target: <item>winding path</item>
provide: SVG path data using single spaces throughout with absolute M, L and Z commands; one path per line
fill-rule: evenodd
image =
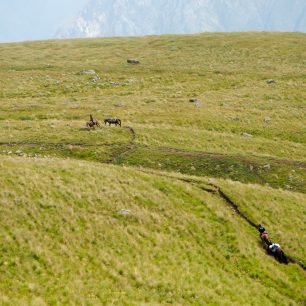
M 202 182 L 194 179 L 180 178 L 171 176 L 148 170 L 147 171 L 141 170 L 145 173 L 149 173 L 178 180 L 191 184 L 207 192 L 215 194 L 222 198 L 227 205 L 231 207 L 234 212 L 242 219 L 246 221 L 251 226 L 257 230 L 257 226 L 256 223 L 243 213 L 240 210 L 238 205 L 217 185 L 208 182 L 209 188 L 198 185 Z M 114 144 L 96 144 L 74 143 L 63 143 L 59 144 L 55 143 L 21 142 L 0 142 L 0 146 L 7 146 L 11 147 L 18 146 L 26 146 L 33 147 L 37 146 L 44 147 L 52 147 L 57 148 L 65 146 L 94 147 L 112 147 Z M 158 147 L 157 150 L 165 152 L 189 156 L 211 156 L 219 158 L 232 156 L 227 154 L 203 152 L 189 151 L 181 149 L 162 147 Z M 123 155 L 128 153 L 138 146 L 134 143 L 136 134 L 133 128 L 129 126 L 124 127 L 130 132 L 130 139 L 129 143 L 124 145 L 119 148 L 114 156 L 107 162 L 110 163 L 114 163 Z M 304 162 L 285 160 L 280 160 L 269 158 L 266 160 L 276 163 L 282 163 L 302 168 L 306 168 L 306 163 Z M 292 256 L 286 255 L 291 263 L 298 264 L 302 269 L 306 270 L 305 264 L 301 261 Z
M 183 182 L 191 184 L 196 187 L 206 192 L 213 193 L 211 194 L 216 194 L 224 200 L 224 201 L 236 214 L 237 215 L 244 220 L 257 231 L 257 224 L 242 212 L 240 210 L 238 204 L 233 201 L 220 187 L 212 183 L 206 183 L 210 188 L 209 188 L 199 185 L 199 183 L 204 183 L 198 180 L 183 178 L 174 177 L 170 175 L 165 175 L 158 172 L 151 171 L 139 170 L 145 173 L 152 173 L 152 174 L 177 180 L 183 181 Z M 288 257 L 289 262 L 299 265 L 303 270 L 306 270 L 306 266 L 303 262 L 292 256 L 286 253 L 287 259 Z

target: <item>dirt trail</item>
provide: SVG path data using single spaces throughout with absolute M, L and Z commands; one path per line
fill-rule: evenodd
M 113 155 L 111 159 L 107 160 L 107 163 L 117 163 L 118 159 L 122 156 L 129 153 L 131 151 L 136 148 L 136 145 L 134 143 L 135 137 L 136 139 L 136 134 L 133 128 L 128 126 L 126 126 L 125 129 L 127 129 L 129 131 L 130 135 L 130 142 L 127 144 L 121 146 Z
M 200 186 L 201 181 L 192 179 L 177 178 L 170 175 L 165 175 L 152 171 L 142 171 L 145 173 L 150 173 L 175 179 L 190 183 L 203 190 L 204 191 L 216 194 L 224 200 L 240 218 L 244 219 L 250 226 L 257 229 L 256 223 L 254 222 L 243 213 L 240 210 L 238 205 L 217 185 L 210 183 L 208 184 L 210 188 Z M 65 143 L 57 144 L 59 143 L 19 142 L 0 142 L 0 146 L 8 146 L 15 147 L 13 146 L 45 147 L 52 147 L 57 148 L 65 146 L 92 147 L 113 147 L 113 144 L 96 144 L 74 143 Z M 130 134 L 130 142 L 121 146 L 121 147 L 117 149 L 115 153 L 111 159 L 106 161 L 108 163 L 116 163 L 120 157 L 138 147 L 134 142 L 136 137 L 136 133 L 132 127 L 127 126 L 126 128 Z M 189 156 L 209 156 L 220 159 L 233 156 L 225 154 L 219 153 L 202 152 L 190 151 L 179 149 L 163 147 L 159 147 L 157 148 L 151 148 L 165 152 Z M 306 168 L 306 163 L 297 161 L 282 160 L 278 160 L 271 158 L 265 160 L 280 164 L 282 163 L 302 168 Z M 297 264 L 306 270 L 305 264 L 294 257 L 289 255 L 287 255 L 290 262 Z M 257 156 L 252 158 L 258 158 Z
M 133 128 L 128 126 L 124 127 L 129 130 L 131 137 L 130 142 L 133 143 L 136 137 L 136 134 Z
M 209 187 L 209 188 L 205 186 L 205 187 L 199 184 L 204 183 L 199 180 L 194 179 L 180 178 L 169 175 L 165 175 L 157 172 L 152 171 L 138 170 L 147 173 L 152 173 L 152 174 L 173 179 L 178 180 L 194 185 L 195 187 L 207 192 L 217 195 L 223 199 L 224 201 L 236 214 L 237 215 L 244 220 L 257 231 L 257 223 L 253 221 L 247 216 L 242 212 L 240 211 L 239 206 L 239 205 L 232 200 L 220 187 L 212 183 L 206 183 Z M 290 255 L 289 256 L 286 252 L 287 259 L 288 257 L 289 262 L 299 265 L 303 270 L 306 270 L 306 265 L 301 261 Z
M 199 151 L 192 151 L 181 149 L 172 148 L 166 147 L 157 147 L 156 149 L 163 152 L 176 154 L 184 156 L 199 157 L 212 157 L 216 159 L 222 159 L 225 157 L 236 157 L 246 161 L 250 158 L 253 160 L 264 161 L 265 163 L 269 163 L 270 162 L 276 164 L 284 164 L 301 168 L 306 168 L 306 162 L 290 160 L 281 159 L 277 159 L 270 157 L 250 156 L 230 155 L 232 154 L 220 153 L 209 152 Z
M 295 167 L 302 168 L 306 168 L 306 162 L 290 160 L 280 159 L 276 159 L 269 157 L 265 158 L 256 156 L 245 156 L 233 155 L 221 153 L 208 152 L 200 151 L 191 151 L 180 149 L 165 147 L 155 147 L 143 146 L 148 149 L 157 150 L 162 152 L 184 156 L 199 157 L 209 157 L 222 160 L 227 157 L 231 158 L 234 157 L 245 161 L 251 163 L 264 163 L 283 164 Z M 11 147 L 20 146 L 33 147 L 37 146 L 44 147 L 60 147 L 65 146 L 88 147 L 111 147 L 115 144 L 109 143 L 96 144 L 76 143 L 71 142 L 69 143 L 56 143 L 34 142 L 0 142 L 0 146 L 7 146 Z M 137 147 L 134 143 L 136 137 L 136 133 L 132 127 L 128 126 L 124 128 L 129 131 L 130 135 L 130 140 L 129 144 L 133 144 L 133 148 Z

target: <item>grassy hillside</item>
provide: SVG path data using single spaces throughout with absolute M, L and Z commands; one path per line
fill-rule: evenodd
M 188 183 L 158 175 L 147 174 L 132 169 L 85 162 L 51 159 L 2 158 L 0 163 L 2 187 L 0 200 L 1 234 L 0 296 L 3 304 L 83 304 L 94 305 L 102 303 L 108 304 L 131 305 L 147 304 L 151 305 L 164 304 L 185 305 L 189 304 L 256 305 L 285 305 L 301 303 L 304 298 L 305 272 L 296 265 L 283 266 L 267 256 L 258 244 L 257 233 L 231 211 L 222 199 Z M 297 195 L 291 197 L 278 192 L 279 199 L 295 201 Z M 122 215 L 117 212 L 123 209 L 130 210 L 130 215 Z M 264 193 L 273 196 L 273 190 L 265 188 Z M 303 226 L 297 223 L 296 230 L 302 233 Z M 293 246 L 298 246 L 299 242 L 292 240 Z
M 274 241 L 279 242 L 287 253 L 305 263 L 306 151 L 305 107 L 306 95 L 306 34 L 249 33 L 221 34 L 44 41 L 0 45 L 0 236 L 0 304 L 9 305 L 15 304 L 52 305 L 59 304 L 172 305 L 296 305 L 305 303 L 305 272 L 297 265 L 280 265 L 263 251 L 255 230 L 232 210 L 212 185 L 222 189 L 250 220 L 266 225 Z M 99 121 L 111 117 L 121 118 L 123 127 L 106 126 L 90 131 L 84 128 L 91 112 Z M 138 65 L 126 64 L 127 58 L 137 58 L 142 62 Z M 120 209 L 129 209 L 130 215 L 117 214 Z
M 191 167 L 199 175 L 210 175 L 248 182 L 267 184 L 272 186 L 303 191 L 305 163 L 305 57 L 306 43 L 305 34 L 288 34 L 251 33 L 247 34 L 209 34 L 186 36 L 174 36 L 35 42 L 16 44 L 1 44 L 0 51 L 2 60 L 0 74 L 2 85 L 0 89 L 0 142 L 34 143 L 41 146 L 39 153 L 35 145 L 35 153 L 64 155 L 104 161 L 117 160 L 109 156 L 109 151 L 124 151 L 129 140 L 121 129 L 104 129 L 90 134 L 79 130 L 88 118 L 88 114 L 92 113 L 99 119 L 110 117 L 121 117 L 124 125 L 132 126 L 136 132 L 136 152 L 127 158 L 126 162 L 148 166 L 147 152 L 154 152 L 155 159 L 150 166 L 155 168 L 160 166 L 192 174 Z M 113 144 L 112 148 L 99 145 L 95 154 L 92 149 L 70 145 L 77 144 L 97 144 Z M 198 165 L 199 158 L 192 158 L 195 151 L 210 153 L 203 162 L 205 167 Z M 178 152 L 168 152 L 168 147 L 190 151 L 189 158 Z M 141 65 L 127 65 L 126 58 L 139 58 Z M 62 151 L 54 150 L 50 144 L 61 144 Z M 269 163 L 272 169 L 267 172 L 259 169 Z M 96 75 L 84 74 L 84 70 L 95 69 Z M 190 103 L 189 98 L 197 98 L 199 103 Z M 244 137 L 240 133 L 250 134 L 254 137 Z M 93 82 L 97 74 L 101 79 Z M 291 179 L 292 170 L 297 172 Z M 268 84 L 271 79 L 276 82 Z M 2 148 L 8 152 L 13 150 Z

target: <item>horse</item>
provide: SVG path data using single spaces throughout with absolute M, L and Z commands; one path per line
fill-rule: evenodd
M 113 119 L 105 119 L 104 121 L 105 125 L 108 123 L 110 127 L 112 123 L 113 124 L 117 126 L 117 125 L 121 126 L 121 120 L 119 119 L 115 119 L 111 118 Z
M 86 127 L 90 128 L 94 128 L 95 126 L 100 127 L 101 127 L 101 126 L 98 120 L 93 120 L 95 121 L 90 121 L 86 122 Z
M 288 264 L 288 262 L 289 262 L 287 257 L 279 245 L 278 246 L 273 252 L 269 246 L 267 250 L 268 254 L 273 255 L 276 260 L 281 263 Z
M 288 264 L 288 259 L 287 257 L 281 248 L 280 248 L 273 253 L 272 254 L 276 260 L 280 262 L 281 263 Z
M 86 122 L 86 128 L 87 126 L 90 130 L 90 128 L 94 128 L 95 126 L 100 127 L 101 127 L 101 126 L 98 120 L 94 119 L 92 115 L 90 113 L 90 121 Z

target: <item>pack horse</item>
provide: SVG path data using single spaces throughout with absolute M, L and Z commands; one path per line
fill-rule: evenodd
M 120 119 L 112 118 L 110 119 L 105 119 L 104 122 L 106 124 L 104 125 L 109 124 L 110 127 L 113 123 L 116 127 L 117 125 L 121 126 L 121 121 Z

